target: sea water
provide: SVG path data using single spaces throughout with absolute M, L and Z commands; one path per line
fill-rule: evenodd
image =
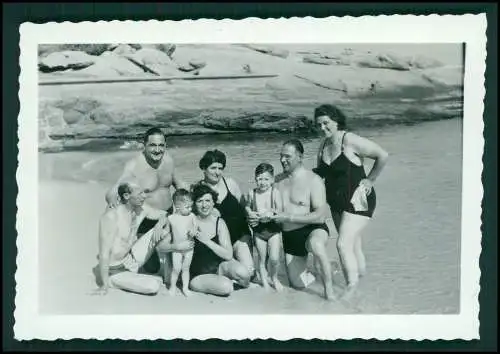
M 361 313 L 458 313 L 460 301 L 460 267 L 462 152 L 462 119 L 423 123 L 412 126 L 393 126 L 372 130 L 361 130 L 355 132 L 376 142 L 389 152 L 390 160 L 375 184 L 377 192 L 377 207 L 372 221 L 363 232 L 363 243 L 368 265 L 368 274 L 360 284 L 361 295 L 353 306 Z M 201 178 L 202 173 L 198 166 L 198 161 L 206 150 L 219 149 L 227 155 L 226 175 L 235 179 L 243 192 L 253 186 L 253 169 L 261 162 L 268 161 L 280 172 L 279 151 L 282 143 L 292 136 L 275 134 L 261 135 L 236 134 L 223 136 L 173 137 L 167 140 L 168 150 L 174 158 L 178 175 L 190 183 Z M 39 153 L 40 179 L 81 181 L 85 183 L 93 181 L 110 185 L 119 177 L 125 162 L 139 152 L 119 149 L 125 145 L 121 142 L 107 146 L 95 146 L 86 150 L 57 153 Z M 308 167 L 314 167 L 320 139 L 315 137 L 302 138 L 305 149 L 304 164 Z M 337 235 L 333 229 L 328 251 L 333 262 L 338 262 L 338 254 L 335 246 Z M 317 302 L 312 301 L 309 307 L 303 304 L 295 308 L 308 312 L 317 312 Z M 256 311 L 250 303 L 245 309 L 235 307 L 235 312 Z M 334 280 L 342 284 L 343 280 L 342 273 L 337 273 Z M 294 304 L 290 303 L 288 311 L 294 312 Z M 371 163 L 367 162 L 365 169 L 369 170 Z

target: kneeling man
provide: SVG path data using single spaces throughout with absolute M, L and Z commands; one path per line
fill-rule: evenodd
M 329 235 L 329 231 L 325 222 L 328 211 L 325 189 L 323 182 L 316 174 L 304 167 L 302 161 L 304 149 L 300 141 L 294 139 L 283 143 L 280 159 L 283 168 L 283 172 L 276 180 L 283 199 L 283 213 L 279 213 L 274 217 L 282 226 L 282 235 L 287 273 L 291 286 L 298 288 L 307 288 L 314 282 L 315 278 L 307 269 L 307 257 L 309 252 L 313 253 L 315 268 L 322 278 L 325 298 L 329 300 L 335 300 L 333 289 L 331 267 L 326 251 L 326 246 Z

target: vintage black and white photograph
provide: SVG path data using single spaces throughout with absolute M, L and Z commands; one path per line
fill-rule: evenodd
M 485 58 L 484 17 L 433 18 L 434 33 L 425 26 L 429 18 L 410 18 L 393 22 L 352 20 L 299 21 L 291 34 L 289 20 L 199 24 L 163 23 L 32 24 L 21 30 L 21 89 L 18 242 L 18 283 L 16 327 L 29 338 L 100 338 L 172 338 L 300 338 L 300 329 L 291 326 L 309 315 L 321 315 L 304 321 L 304 336 L 319 338 L 474 338 L 477 334 L 479 278 L 482 123 L 482 102 Z M 131 329 L 136 317 L 156 328 Z M 419 36 L 408 31 L 413 27 L 424 29 Z M 468 35 L 458 30 L 470 23 Z M 108 320 L 117 325 L 98 325 Z M 350 30 L 360 28 L 357 38 Z

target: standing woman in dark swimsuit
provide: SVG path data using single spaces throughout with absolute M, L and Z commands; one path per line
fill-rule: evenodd
M 241 191 L 237 183 L 231 178 L 223 176 L 223 172 L 226 166 L 226 157 L 224 153 L 218 150 L 213 150 L 205 153 L 199 162 L 199 167 L 203 171 L 204 175 L 202 182 L 208 185 L 218 193 L 218 199 L 215 204 L 215 208 L 219 211 L 229 230 L 232 246 L 233 244 L 234 257 L 243 264 L 252 276 L 254 273 L 255 269 L 251 252 L 251 233 L 249 229 L 247 218 Z
M 366 273 L 366 262 L 362 249 L 361 232 L 372 218 L 376 204 L 376 194 L 373 184 L 386 164 L 388 157 L 388 153 L 374 142 L 350 132 L 346 132 L 346 118 L 342 111 L 333 105 L 321 105 L 315 109 L 314 116 L 316 122 L 323 132 L 325 137 L 320 146 L 318 154 L 318 164 L 315 172 L 324 179 L 328 203 L 330 207 L 335 225 L 339 236 L 337 246 L 345 276 L 348 284 L 348 291 L 354 289 L 360 277 Z M 361 192 L 366 194 L 366 202 L 364 207 L 359 207 L 357 202 L 351 203 L 354 193 L 359 186 Z M 365 158 L 375 159 L 374 165 L 367 176 L 363 164 Z
M 194 243 L 193 256 L 190 268 L 191 279 L 190 284 L 190 289 L 196 292 L 200 292 L 214 295 L 227 296 L 234 290 L 233 281 L 236 281 L 241 287 L 247 287 L 250 280 L 250 275 L 242 264 L 233 258 L 233 252 L 227 226 L 223 219 L 213 214 L 214 203 L 217 198 L 217 194 L 213 189 L 206 185 L 202 184 L 197 184 L 192 188 L 193 208 L 196 219 L 198 230 L 197 234 L 194 239 Z

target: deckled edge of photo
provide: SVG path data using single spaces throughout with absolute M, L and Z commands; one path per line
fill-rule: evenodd
M 479 294 L 481 238 L 482 160 L 484 145 L 482 116 L 484 108 L 484 80 L 486 52 L 486 14 L 469 15 L 432 15 L 424 16 L 404 15 L 347 17 L 270 19 L 220 20 L 147 21 L 51 22 L 44 24 L 23 23 L 20 27 L 19 129 L 18 133 L 19 163 L 16 175 L 18 187 L 16 228 L 18 232 L 14 335 L 16 340 L 97 339 L 224 339 L 266 339 L 287 340 L 295 338 L 332 340 L 341 339 L 359 339 L 448 340 L 459 339 L 470 340 L 479 338 Z M 349 43 L 419 43 L 441 42 L 466 43 L 466 58 L 464 83 L 463 166 L 461 250 L 460 315 L 283 315 L 218 316 L 202 315 L 156 315 L 42 316 L 38 314 L 38 188 L 38 95 L 37 44 L 74 43 Z

